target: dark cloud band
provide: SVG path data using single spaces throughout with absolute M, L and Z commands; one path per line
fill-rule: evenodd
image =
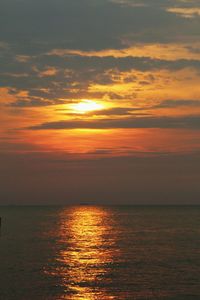
M 132 118 L 134 117 L 123 119 L 118 119 L 90 120 L 88 121 L 76 120 L 49 122 L 38 125 L 32 126 L 26 129 L 32 130 L 65 129 L 104 129 L 127 128 L 181 128 L 196 129 L 200 129 L 200 115 L 193 116 L 173 117 L 138 117 Z

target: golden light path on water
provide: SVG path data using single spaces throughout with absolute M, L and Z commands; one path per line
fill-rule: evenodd
M 87 206 L 81 206 L 72 208 L 69 216 L 69 210 L 62 212 L 61 217 L 60 235 L 63 242 L 67 235 L 66 246 L 59 254 L 59 259 L 64 267 L 58 270 L 62 279 L 62 286 L 66 286 L 66 295 L 63 295 L 61 299 L 66 299 L 75 300 L 82 299 L 86 300 L 105 299 L 115 299 L 110 294 L 109 296 L 102 284 L 106 279 L 106 274 L 107 270 L 106 265 L 112 264 L 113 258 L 117 256 L 118 249 L 114 245 L 116 241 L 115 236 L 111 231 L 109 211 L 99 207 Z M 108 238 L 106 237 L 111 234 L 113 238 Z

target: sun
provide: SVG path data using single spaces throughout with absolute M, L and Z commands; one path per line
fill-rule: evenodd
M 71 108 L 76 112 L 81 113 L 83 114 L 91 111 L 100 110 L 104 108 L 104 106 L 100 103 L 94 102 L 96 101 L 88 100 L 85 99 L 80 102 L 72 105 L 71 104 Z

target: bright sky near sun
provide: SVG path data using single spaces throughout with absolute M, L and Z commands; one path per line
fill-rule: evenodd
M 86 100 L 84 99 L 77 103 L 70 106 L 74 112 L 81 113 L 85 113 L 93 111 L 100 110 L 104 108 L 103 104 L 101 104 L 91 100 Z

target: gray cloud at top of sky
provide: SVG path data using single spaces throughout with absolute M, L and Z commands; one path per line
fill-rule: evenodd
M 71 0 L 66 1 L 60 0 L 34 0 L 19 1 L 9 0 L 1 0 L 0 41 L 7 42 L 18 54 L 40 54 L 55 48 L 61 48 L 87 50 L 97 50 L 114 48 L 121 49 L 127 45 L 126 41 L 133 43 L 165 43 L 173 41 L 177 41 L 180 36 L 182 40 L 194 38 L 198 36 L 200 32 L 200 17 L 193 20 L 188 20 L 166 10 L 165 8 L 175 4 L 185 6 L 185 3 L 178 1 L 141 1 L 141 3 L 149 5 L 132 7 L 111 1 Z

